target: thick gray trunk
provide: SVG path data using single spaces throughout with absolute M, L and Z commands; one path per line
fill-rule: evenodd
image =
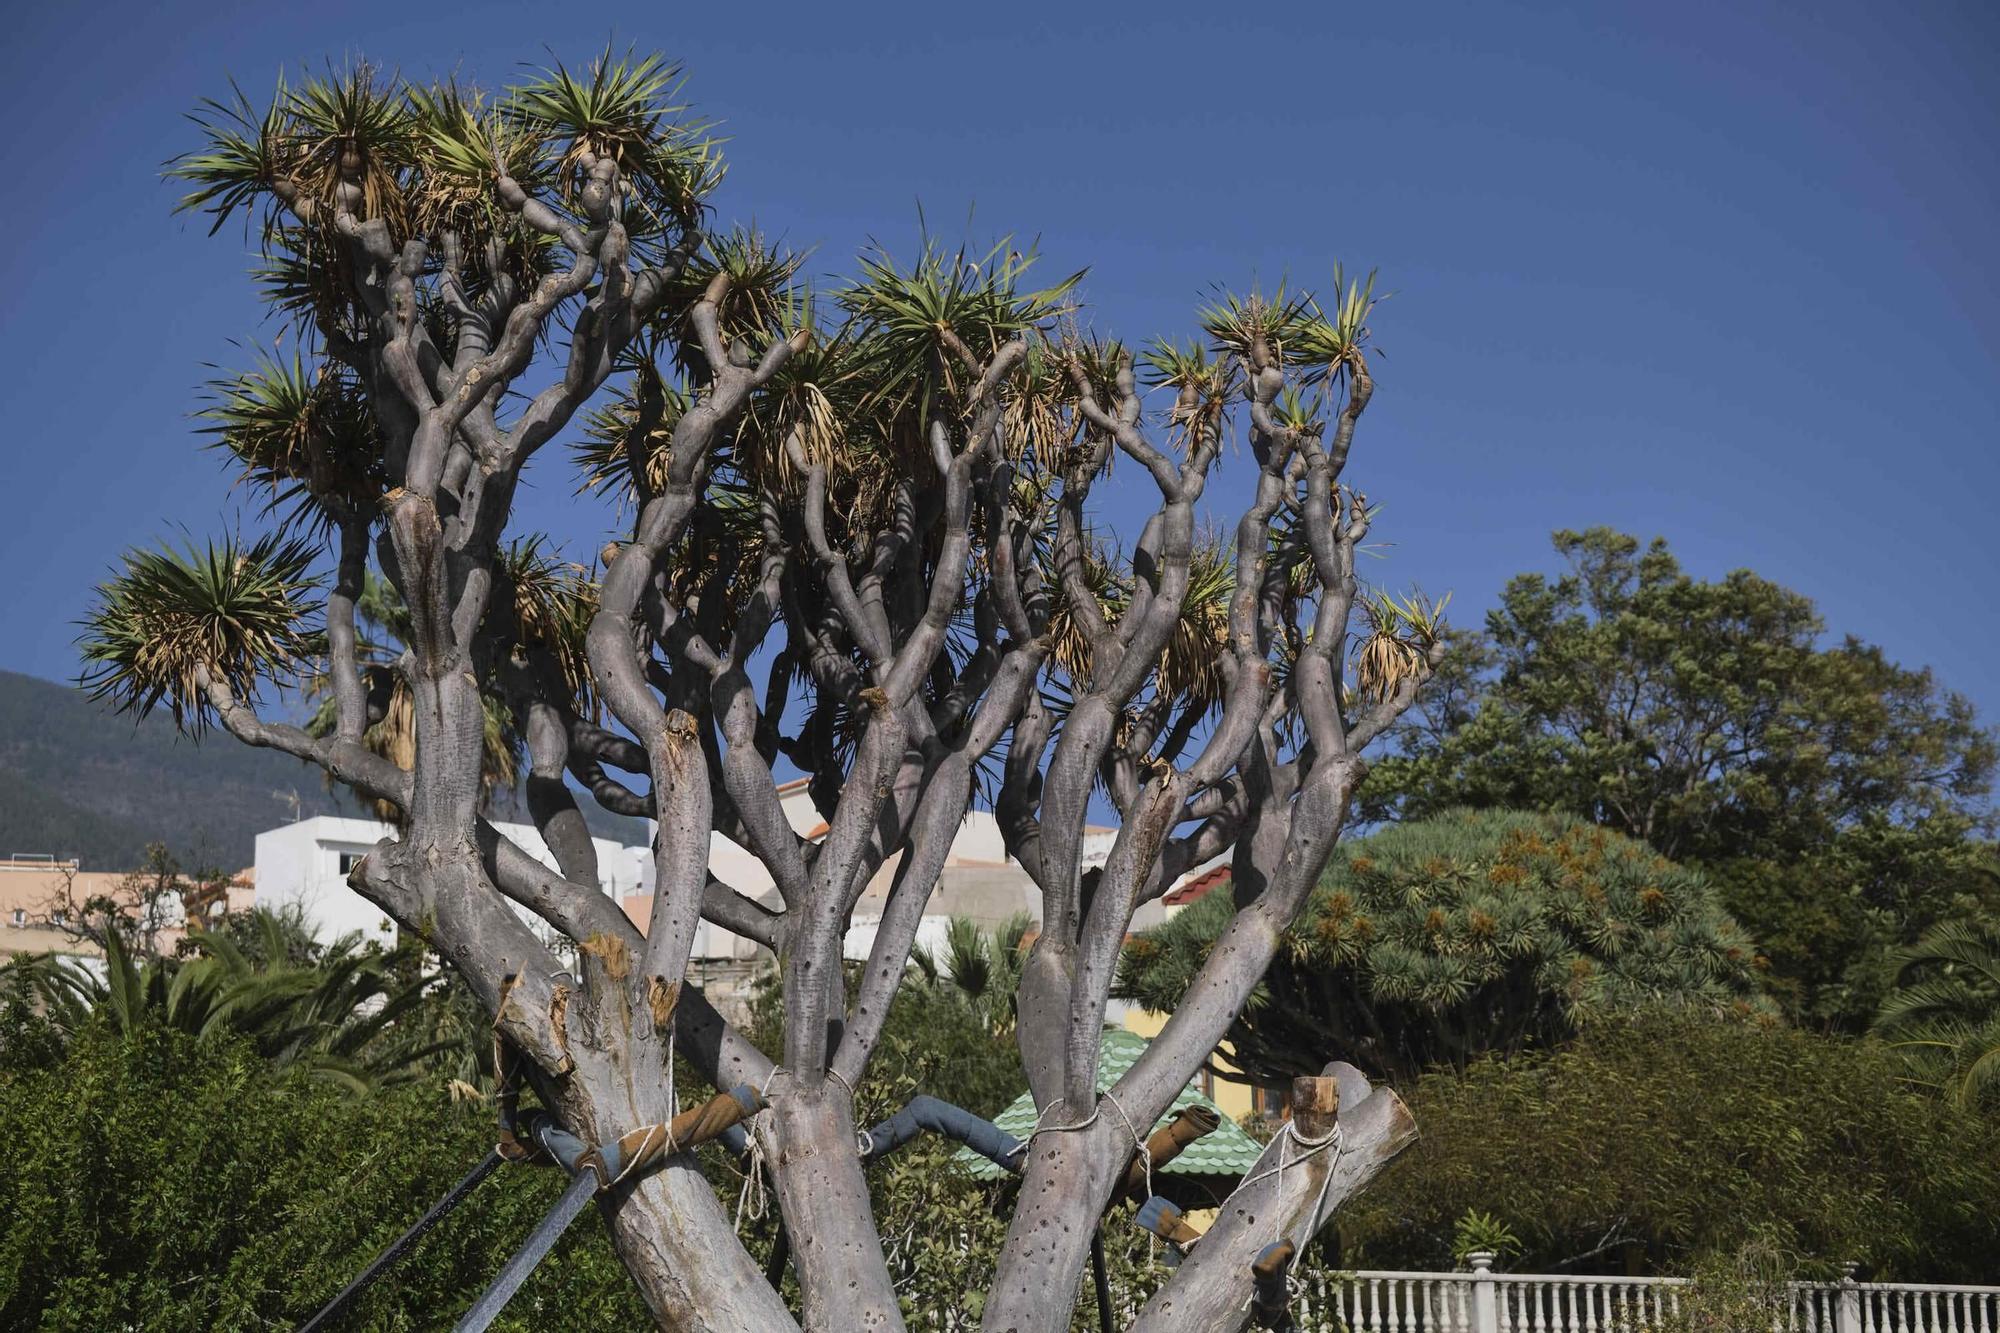
M 828 1333 L 853 1333 L 857 1330 L 903 1330 L 904 1320 L 886 1267 L 857 1150 L 857 1137 L 848 1098 L 836 1085 L 824 1082 L 810 1089 L 785 1088 L 775 1101 L 764 1130 L 774 1162 L 778 1196 L 803 1296 L 803 1327 Z
M 994 1333 L 1056 1333 L 1068 1329 L 1095 1224 L 1123 1176 L 1133 1137 L 1116 1114 L 1104 1109 L 1087 1128 L 1063 1131 L 1052 1127 L 1077 1123 L 1090 1115 L 1089 1107 L 1073 1117 L 1057 1106 L 1028 1147 L 1022 1185 L 983 1314 L 982 1327 Z
M 678 1333 L 761 1333 L 799 1328 L 784 1304 L 749 1254 L 735 1240 L 713 1190 L 690 1156 L 673 1158 L 663 1169 L 603 1203 L 614 1246 L 662 1328 Z
M 731 1221 L 692 1154 L 671 1155 L 658 1170 L 600 1196 L 600 1204 L 618 1253 L 663 1329 L 757 1333 L 798 1328 L 781 1299 L 733 1233 Z M 668 1097 L 667 1041 L 653 1029 L 651 1013 L 636 1004 L 623 975 L 628 960 L 616 952 L 589 960 L 588 976 L 595 1002 L 580 1004 L 570 1027 L 577 1068 L 561 1085 L 560 1099 L 566 1123 L 590 1144 L 604 1143 L 640 1126 L 668 1121 L 677 1109 Z

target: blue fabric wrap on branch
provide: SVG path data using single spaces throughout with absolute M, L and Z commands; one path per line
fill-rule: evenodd
M 1168 1243 L 1168 1249 L 1164 1252 L 1163 1261 L 1167 1267 L 1176 1267 L 1187 1248 L 1201 1237 L 1186 1220 L 1182 1210 L 1166 1198 L 1156 1195 L 1147 1199 L 1134 1215 L 1134 1225 Z
M 1292 1241 L 1284 1240 L 1266 1246 L 1252 1263 L 1253 1292 L 1251 1306 L 1252 1319 L 1263 1329 L 1286 1330 L 1292 1328 L 1288 1279 L 1295 1250 Z
M 1023 1142 L 991 1122 L 960 1107 L 927 1094 L 920 1094 L 894 1115 L 867 1131 L 864 1137 L 864 1161 L 875 1162 L 887 1157 L 926 1130 L 956 1141 L 1012 1173 L 1019 1173 Z

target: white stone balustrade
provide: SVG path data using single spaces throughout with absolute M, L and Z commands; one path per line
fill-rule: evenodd
M 1473 1254 L 1470 1271 L 1451 1273 L 1362 1270 L 1351 1274 L 1302 1269 L 1294 1315 L 1299 1333 L 1645 1333 L 1678 1312 L 1688 1278 L 1495 1273 L 1491 1254 Z M 1840 1283 L 1788 1283 L 1782 1307 L 1772 1311 L 1772 1333 L 2000 1333 L 2000 1286 L 1855 1283 L 1852 1264 Z

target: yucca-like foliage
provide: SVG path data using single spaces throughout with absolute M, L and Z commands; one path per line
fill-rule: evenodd
M 279 84 L 262 106 L 236 86 L 228 100 L 205 99 L 194 116 L 207 143 L 170 164 L 169 175 L 189 186 L 178 206 L 211 215 L 215 231 L 239 214 L 255 224 L 265 247 L 261 278 L 275 309 L 296 319 L 310 332 L 359 333 L 361 296 L 337 228 L 339 215 L 385 222 L 396 244 L 415 237 L 428 243 L 431 264 L 456 262 L 470 288 L 500 280 L 523 287 L 550 270 L 553 237 L 528 227 L 496 201 L 493 185 L 503 175 L 532 193 L 548 189 L 567 204 L 580 205 L 591 168 L 602 158 L 619 164 L 617 210 L 631 232 L 634 251 L 656 259 L 685 242 L 725 169 L 709 125 L 686 114 L 677 67 L 659 57 L 606 51 L 579 72 L 559 63 L 498 94 L 450 81 L 428 86 L 409 85 L 359 60 Z
M 289 359 L 262 357 L 253 369 L 210 381 L 210 402 L 198 415 L 207 423 L 201 430 L 240 465 L 239 482 L 263 494 L 265 511 L 278 516 L 283 523 L 324 527 L 340 515 L 370 511 L 386 488 L 382 437 L 351 374 L 326 364 L 310 370 L 296 351 Z
M 1549 1046 L 1604 1016 L 1663 1004 L 1744 1013 L 1762 1012 L 1754 947 L 1719 906 L 1709 883 L 1631 839 L 1568 817 L 1509 812 L 1459 812 L 1388 829 L 1340 847 L 1301 919 L 1287 932 L 1278 959 L 1231 1034 L 1232 1062 L 1262 1081 L 1278 1082 L 1337 1057 L 1398 1079 L 1488 1053 Z M 1226 883 L 1128 946 L 1121 968 L 1120 992 L 1152 1009 L 1171 1010 L 1231 913 Z
M 603 159 L 617 164 L 631 219 L 643 244 L 698 221 L 707 196 L 721 182 L 725 169 L 708 123 L 687 117 L 688 105 L 679 99 L 684 82 L 681 67 L 661 56 L 628 50 L 621 58 L 607 52 L 579 73 L 557 62 L 514 92 L 502 109 L 506 118 L 537 137 L 557 154 L 546 168 L 565 202 L 577 201 L 593 168 Z
M 1391 697 L 1401 685 L 1425 670 L 1429 652 L 1445 633 L 1444 612 L 1451 594 L 1431 602 L 1419 590 L 1401 598 L 1379 589 L 1359 603 L 1368 631 L 1360 640 L 1354 671 L 1362 696 L 1377 701 Z
M 2000 1098 L 2000 927 L 1949 921 L 1897 955 L 1898 985 L 1887 995 L 1874 1029 L 1901 1049 L 1910 1060 L 1914 1078 L 1969 1106 Z
M 212 712 L 201 680 L 221 681 L 239 696 L 254 696 L 262 682 L 289 682 L 309 647 L 308 621 L 318 583 L 311 572 L 318 551 L 309 541 L 268 534 L 246 544 L 235 536 L 187 548 L 129 552 L 112 578 L 100 585 L 85 624 L 83 682 L 95 698 L 141 713 L 164 703 L 182 730 L 201 731 Z

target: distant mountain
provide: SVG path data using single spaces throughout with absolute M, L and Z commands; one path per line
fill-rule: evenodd
M 293 818 L 295 799 L 299 816 L 360 813 L 352 798 L 328 790 L 318 769 L 276 752 L 249 747 L 217 731 L 197 743 L 179 735 L 168 718 L 158 714 L 141 721 L 107 711 L 73 687 L 0 670 L 0 855 L 38 853 L 78 858 L 86 870 L 123 870 L 138 866 L 149 842 L 164 842 L 188 865 L 237 869 L 253 863 L 255 835 Z M 598 834 L 632 844 L 645 841 L 645 823 L 608 814 L 583 795 L 587 818 Z

